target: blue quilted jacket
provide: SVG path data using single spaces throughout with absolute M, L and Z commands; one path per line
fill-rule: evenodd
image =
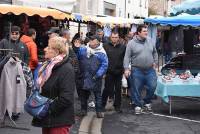
M 79 61 L 80 66 L 80 70 L 82 74 L 83 72 L 83 89 L 90 90 L 95 90 L 95 86 L 97 85 L 98 81 L 100 81 L 105 73 L 106 73 L 108 66 L 108 59 L 105 51 L 102 46 L 103 45 L 99 45 L 97 48 L 93 49 L 88 46 L 83 46 L 77 49 L 76 53 Z

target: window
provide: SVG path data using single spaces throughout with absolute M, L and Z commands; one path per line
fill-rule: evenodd
M 88 12 L 90 12 L 91 14 L 92 10 L 92 4 L 93 0 L 88 0 Z

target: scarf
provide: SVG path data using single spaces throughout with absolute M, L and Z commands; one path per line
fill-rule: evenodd
M 44 84 L 49 78 L 51 76 L 53 67 L 58 63 L 62 61 L 65 56 L 66 55 L 59 55 L 53 58 L 48 61 L 44 62 L 40 69 L 39 70 L 38 74 L 38 78 L 36 82 L 37 83 L 36 87 L 37 85 L 37 88 L 41 89 L 41 88 Z
M 89 59 L 91 55 L 95 55 L 95 53 L 99 53 L 98 52 L 106 54 L 106 53 L 102 45 L 102 43 L 100 43 L 98 47 L 93 49 L 93 48 L 90 47 L 88 43 L 86 47 L 87 49 L 87 56 Z

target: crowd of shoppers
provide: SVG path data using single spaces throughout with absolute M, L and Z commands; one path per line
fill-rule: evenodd
M 34 74 L 35 80 L 35 85 L 39 88 L 42 95 L 53 100 L 47 108 L 47 112 L 42 115 L 41 118 L 34 118 L 32 124 L 38 127 L 42 127 L 43 134 L 68 134 L 71 126 L 74 122 L 74 92 L 76 88 L 81 105 L 81 116 L 86 116 L 88 111 L 88 99 L 91 93 L 93 93 L 95 97 L 95 106 L 97 118 L 103 118 L 108 99 L 112 99 L 115 103 L 113 105 L 117 113 L 121 113 L 121 81 L 124 74 L 128 80 L 130 92 L 131 100 L 134 104 L 135 114 L 140 114 L 144 110 L 151 111 L 151 101 L 156 87 L 157 79 L 155 68 L 157 65 L 157 53 L 155 44 L 147 36 L 148 31 L 146 25 L 139 25 L 136 33 L 130 32 L 127 35 L 125 39 L 120 38 L 119 32 L 112 31 L 110 37 L 104 37 L 103 29 L 98 29 L 95 34 L 89 33 L 86 34 L 86 38 L 84 41 L 81 33 L 77 33 L 71 40 L 70 34 L 70 30 L 66 29 L 52 28 L 47 32 L 49 38 L 48 45 L 44 50 L 44 56 L 45 60 L 40 64 L 38 64 L 37 46 L 34 41 L 37 37 L 37 32 L 32 28 L 29 29 L 27 35 L 23 35 L 20 40 L 20 28 L 16 26 L 12 26 L 10 35 L 0 42 L 0 49 L 13 49 L 15 53 L 19 53 L 19 59 L 28 64 Z M 142 102 L 141 91 L 146 85 L 146 96 Z M 105 84 L 103 87 L 102 82 L 105 78 Z M 102 92 L 102 87 L 104 88 Z

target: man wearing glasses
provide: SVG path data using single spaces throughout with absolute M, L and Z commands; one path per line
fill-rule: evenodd
M 16 26 L 12 26 L 11 29 L 10 36 L 10 40 L 9 42 L 9 38 L 2 39 L 0 42 L 0 49 L 10 49 L 14 50 L 12 52 L 17 54 L 17 57 L 28 65 L 29 61 L 29 55 L 28 48 L 19 40 L 20 36 L 20 31 L 21 31 L 20 27 Z M 0 57 L 2 57 L 2 52 L 0 52 Z

